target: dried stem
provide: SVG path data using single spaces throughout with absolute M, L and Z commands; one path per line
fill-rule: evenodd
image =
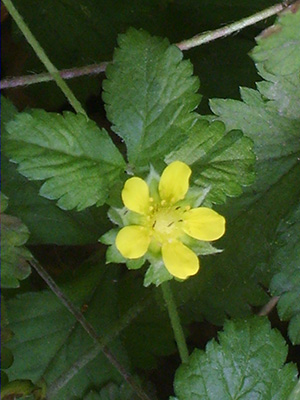
M 1 89 L 14 88 L 16 87 L 29 85 L 38 83 L 45 82 L 53 81 L 54 79 L 51 74 L 47 73 L 43 73 L 39 74 L 35 74 L 10 78 L 6 78 L 1 81 Z M 96 75 L 100 73 L 105 71 L 108 64 L 108 62 L 101 62 L 103 63 L 89 65 L 77 68 L 66 69 L 59 71 L 59 75 L 65 80 L 83 76 L 92 75 Z
M 190 49 L 218 39 L 223 38 L 254 24 L 277 14 L 294 2 L 286 2 L 280 3 L 233 23 L 213 31 L 209 31 L 195 36 L 193 38 L 182 41 L 176 44 L 182 51 Z M 42 82 L 46 82 L 54 80 L 54 77 L 49 73 L 40 73 L 42 74 L 37 74 L 3 79 L 0 83 L 2 89 L 4 89 L 34 84 Z M 103 63 L 84 66 L 82 67 L 63 70 L 59 72 L 60 77 L 66 79 L 71 79 L 82 76 L 91 75 L 95 75 L 104 72 L 109 62 L 101 62 Z
M 213 31 L 208 31 L 204 33 L 197 35 L 190 39 L 189 39 L 176 44 L 182 51 L 190 49 L 215 40 L 221 38 L 223 38 L 241 30 L 254 24 L 277 14 L 283 10 L 288 6 L 287 2 L 277 4 L 262 11 L 256 13 L 250 16 L 228 25 Z
M 268 303 L 264 305 L 261 309 L 258 314 L 260 316 L 265 316 L 269 314 L 271 312 L 278 302 L 280 297 L 279 296 L 275 296 L 271 298 Z
M 73 315 L 83 328 L 94 341 L 99 345 L 100 349 L 110 362 L 119 372 L 124 379 L 131 387 L 141 400 L 151 400 L 148 396 L 135 381 L 132 377 L 126 370 L 119 362 L 111 352 L 108 348 L 104 339 L 99 337 L 91 324 L 87 321 L 85 317 L 74 305 L 61 290 L 54 281 L 44 268 L 40 265 L 38 261 L 35 260 L 30 262 L 31 265 L 47 284 L 65 306 Z
M 51 398 L 55 396 L 61 388 L 65 386 L 75 375 L 91 361 L 98 356 L 102 349 L 103 345 L 108 345 L 112 340 L 119 336 L 120 332 L 127 327 L 134 318 L 146 307 L 150 304 L 153 299 L 149 292 L 148 295 L 128 310 L 121 318 L 116 325 L 112 327 L 110 335 L 101 340 L 102 344 L 102 348 L 99 344 L 93 346 L 83 355 L 75 361 L 71 367 L 55 380 L 52 384 L 48 386 L 47 391 L 47 397 Z

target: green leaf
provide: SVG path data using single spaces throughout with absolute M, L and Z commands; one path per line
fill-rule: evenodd
M 2 175 L 2 186 L 4 191 L 8 194 L 10 198 L 8 212 L 20 218 L 28 227 L 31 233 L 29 240 L 29 244 L 47 244 L 52 243 L 60 245 L 80 245 L 92 243 L 96 243 L 100 235 L 104 233 L 110 227 L 110 223 L 106 217 L 107 207 L 99 207 L 93 206 L 80 212 L 74 211 L 61 210 L 54 202 L 39 195 L 40 182 L 34 181 L 30 181 L 17 172 L 15 164 L 9 162 L 6 157 L 2 155 L 1 163 Z
M 277 306 L 280 319 L 285 320 L 291 320 L 288 331 L 291 340 L 293 344 L 300 344 L 300 306 L 299 302 L 300 294 L 300 205 L 298 204 L 285 219 L 281 221 L 277 230 L 277 235 L 274 244 L 271 258 L 269 266 L 279 272 L 273 278 L 271 282 L 270 288 L 272 295 L 276 295 L 280 296 L 279 302 Z
M 10 159 L 19 164 L 19 172 L 28 178 L 34 180 L 47 180 L 40 188 L 40 194 L 49 199 L 58 199 L 58 207 L 69 210 L 75 208 L 80 211 L 95 204 L 102 205 L 106 200 L 110 189 L 118 178 L 124 166 L 124 161 L 105 130 L 100 130 L 92 120 L 87 121 L 84 116 L 66 112 L 62 115 L 46 112 L 42 110 L 35 110 L 30 113 L 20 113 L 14 120 L 9 122 L 6 127 L 8 133 L 5 143 L 5 150 Z
M 31 272 L 31 268 L 28 261 L 32 259 L 31 253 L 23 246 L 27 241 L 30 234 L 28 228 L 17 218 L 13 216 L 2 214 L 1 217 L 1 261 L 2 265 L 1 272 L 1 288 L 18 288 L 20 285 L 19 281 L 23 280 L 29 276 Z
M 268 287 L 272 278 L 278 271 L 270 266 L 269 262 L 272 255 L 274 238 L 280 221 L 285 218 L 299 201 L 300 191 L 300 122 L 299 113 L 294 116 L 289 111 L 289 107 L 300 93 L 300 87 L 296 78 L 294 85 L 286 85 L 282 102 L 288 106 L 280 109 L 281 102 L 279 93 L 276 89 L 276 82 L 283 82 L 282 76 L 272 75 L 272 81 L 262 81 L 269 85 L 270 92 L 277 96 L 277 102 L 273 98 L 267 99 L 259 90 L 245 89 L 241 91 L 243 101 L 229 100 L 211 100 L 212 109 L 226 125 L 228 130 L 240 129 L 253 140 L 257 161 L 255 169 L 258 178 L 253 186 L 245 189 L 245 194 L 234 201 L 229 199 L 225 206 L 219 207 L 217 211 L 226 217 L 227 225 L 225 236 L 215 244 L 224 249 L 223 253 L 213 257 L 202 258 L 200 271 L 196 276 L 180 285 L 180 290 L 175 282 L 171 282 L 178 299 L 178 304 L 183 304 L 182 313 L 192 319 L 200 320 L 204 317 L 218 325 L 222 324 L 226 315 L 241 317 L 252 313 L 250 305 L 260 306 L 269 300 L 260 286 Z M 284 77 L 292 82 L 296 73 Z M 292 28 L 297 30 L 299 25 Z M 300 69 L 296 72 L 300 76 Z
M 153 284 L 158 287 L 158 286 L 162 284 L 163 282 L 168 281 L 173 279 L 173 276 L 169 273 L 164 264 L 162 260 L 163 259 L 152 259 L 149 267 L 145 275 L 144 282 L 144 286 L 147 287 Z
M 197 120 L 189 134 L 189 138 L 179 149 L 174 151 L 165 158 L 167 163 L 177 160 L 181 160 L 191 165 L 193 173 L 192 178 L 193 182 L 204 189 L 209 188 L 204 204 L 218 203 L 219 204 L 226 201 L 226 196 L 238 196 L 242 194 L 242 186 L 251 184 L 254 180 L 253 165 L 256 157 L 252 151 L 253 142 L 248 138 L 244 137 L 241 131 L 234 130 L 227 132 L 223 123 L 217 121 L 210 124 L 204 120 Z
M 258 46 L 251 53 L 256 62 L 263 63 L 266 70 L 273 73 L 275 75 L 288 75 L 300 69 L 300 55 L 299 51 L 300 43 L 300 18 L 299 5 L 294 5 L 283 13 L 281 13 L 277 19 L 276 24 L 265 30 L 256 38 Z
M 7 383 L 1 390 L 1 399 L 5 400 L 7 399 L 24 397 L 26 398 L 37 390 L 39 390 L 39 387 L 34 385 L 30 380 L 23 380 L 19 379 Z
M 1 213 L 5 212 L 6 208 L 7 210 L 8 204 L 8 197 L 2 193 L 1 194 Z
M 269 321 L 263 318 L 255 317 L 246 320 L 226 321 L 223 332 L 218 334 L 219 343 L 213 339 L 207 344 L 205 352 L 197 349 L 191 355 L 188 364 L 180 366 L 176 373 L 174 385 L 176 397 L 180 400 L 212 400 L 217 399 L 228 400 L 232 399 L 248 400 L 252 399 L 263 400 L 277 400 L 286 399 L 291 392 L 296 382 L 297 374 L 296 366 L 291 363 L 284 365 L 287 356 L 288 348 L 283 338 L 279 332 L 271 329 Z
M 39 195 L 40 182 L 34 181 L 30 181 L 17 172 L 16 165 L 9 162 L 7 158 L 2 153 L 1 162 L 1 176 L 2 190 L 10 197 L 8 213 L 21 219 L 26 225 L 31 233 L 28 243 L 41 244 L 54 243 L 60 245 L 79 245 L 97 242 L 99 236 L 109 228 L 109 222 L 106 217 L 106 207 L 98 208 L 94 206 L 80 212 L 72 211 L 64 211 L 57 207 L 55 203 Z M 16 116 L 17 111 L 11 102 L 1 95 L 1 130 L 3 136 L 7 135 L 5 124 Z
M 110 380 L 120 384 L 122 380 L 117 371 L 95 345 L 93 341 L 82 328 L 72 315 L 52 292 L 44 291 L 33 293 L 26 293 L 7 300 L 7 311 L 11 329 L 15 332 L 15 336 L 8 344 L 14 355 L 14 363 L 8 371 L 9 379 L 30 379 L 35 383 L 43 379 L 48 387 L 73 367 L 75 362 L 80 361 L 77 367 L 58 389 L 58 391 L 51 394 L 51 400 L 70 400 L 70 393 L 80 397 L 88 390 L 100 387 Z M 97 333 L 104 336 L 109 336 L 118 316 L 116 287 L 111 283 L 118 279 L 119 273 L 117 268 L 107 269 L 91 262 L 83 267 L 63 289 L 66 294 L 78 307 L 85 306 L 85 316 L 94 327 Z M 117 355 L 118 360 L 128 369 L 128 364 L 123 348 L 117 339 L 108 345 L 112 352 Z
M 107 79 L 103 84 L 103 98 L 106 104 L 107 116 L 113 124 L 112 129 L 126 142 L 129 163 L 138 168 L 145 167 L 157 160 L 161 161 L 166 154 L 183 140 L 190 126 L 194 116 L 192 112 L 197 106 L 200 100 L 199 95 L 195 94 L 199 86 L 198 78 L 192 76 L 192 64 L 188 61 L 182 61 L 182 52 L 175 46 L 170 46 L 168 40 L 150 36 L 147 32 L 137 30 L 130 28 L 125 35 L 119 35 L 119 47 L 115 52 L 113 62 L 106 70 Z
M 159 361 L 159 357 L 169 355 L 176 351 L 173 333 L 168 314 L 164 306 L 164 302 L 160 292 L 153 291 L 149 294 L 152 288 L 145 289 L 143 286 L 143 273 L 138 277 L 133 272 L 128 275 L 124 275 L 120 281 L 119 292 L 119 312 L 121 316 L 128 311 L 131 307 L 138 304 L 143 305 L 142 310 L 126 329 L 122 333 L 121 338 L 132 363 L 136 368 L 151 369 L 156 368 Z
M 103 387 L 100 391 L 101 392 L 92 391 L 83 398 L 83 400 L 138 400 L 138 397 L 134 394 L 132 390 L 127 384 L 123 384 L 119 386 L 114 383 L 109 383 Z

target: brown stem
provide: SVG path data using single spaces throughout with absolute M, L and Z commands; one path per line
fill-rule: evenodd
M 103 345 L 103 339 L 98 336 L 95 330 L 92 325 L 88 322 L 84 316 L 74 305 L 61 290 L 45 269 L 41 266 L 37 260 L 30 261 L 31 265 L 47 284 L 65 306 L 73 315 L 83 328 L 94 341 L 99 344 L 103 353 L 114 367 L 115 367 L 124 379 L 131 387 L 141 400 L 151 400 L 148 396 L 142 389 L 135 381 L 132 377 L 114 356 L 106 345 Z
M 275 296 L 271 298 L 268 303 L 264 305 L 261 309 L 258 314 L 260 316 L 265 316 L 269 314 L 271 312 L 278 302 L 280 297 L 279 296 Z
M 180 42 L 176 44 L 182 51 L 190 49 L 215 40 L 221 38 L 223 38 L 265 19 L 275 15 L 282 11 L 296 1 L 285 1 L 245 18 L 216 30 L 203 33 L 186 40 Z M 53 77 L 47 73 L 43 73 L 39 74 L 29 75 L 2 79 L 0 83 L 2 89 L 12 88 L 16 87 L 29 85 L 44 82 L 52 81 Z M 91 75 L 96 75 L 105 71 L 109 62 L 101 62 L 103 63 L 88 65 L 83 67 L 67 69 L 59 71 L 60 76 L 64 79 L 71 79 L 82 76 Z
M 42 73 L 40 74 L 28 75 L 16 77 L 8 78 L 1 80 L 1 89 L 14 88 L 16 87 L 29 85 L 38 83 L 45 82 L 53 81 L 53 77 L 48 73 Z M 103 63 L 89 65 L 78 68 L 65 69 L 58 72 L 63 79 L 71 79 L 82 76 L 91 75 L 96 75 L 102 72 L 104 72 L 109 62 L 101 62 Z

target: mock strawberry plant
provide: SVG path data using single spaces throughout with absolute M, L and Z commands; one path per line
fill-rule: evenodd
M 143 2 L 136 9 L 126 2 L 124 8 L 114 2 L 105 4 L 106 14 L 97 0 L 73 2 L 47 1 L 36 7 L 36 1 L 2 0 L 18 29 L 50 74 L 3 78 L 2 87 L 22 85 L 22 97 L 7 90 L 2 98 L 2 256 L 1 286 L 3 290 L 1 323 L 2 327 L 1 399 L 21 398 L 33 400 L 84 400 L 121 399 L 218 400 L 222 399 L 297 400 L 299 396 L 296 345 L 300 343 L 299 294 L 300 259 L 299 168 L 300 146 L 300 3 L 276 5 L 217 31 L 209 31 L 173 45 L 173 29 L 164 34 L 162 21 L 173 22 L 178 38 L 199 23 L 198 2 L 187 5 L 171 2 Z M 283 11 L 273 25 L 261 32 L 248 58 L 249 43 L 238 46 L 234 35 L 232 48 L 199 46 Z M 60 71 L 56 67 L 78 65 L 84 60 L 106 60 L 111 53 L 109 62 Z M 67 84 L 65 78 L 105 72 L 102 82 L 90 76 Z M 35 61 L 20 54 L 17 61 L 28 71 L 34 70 Z M 23 87 L 54 79 L 61 92 L 52 86 Z M 252 88 L 241 87 L 239 101 L 233 87 L 246 83 Z M 190 8 L 189 17 L 195 24 L 182 23 L 183 17 Z M 288 322 L 286 331 L 277 321 L 276 308 L 280 319 Z M 218 13 L 215 9 L 203 12 L 217 19 Z M 4 51 L 4 65 L 14 66 Z M 194 53 L 182 53 L 194 47 Z M 98 95 L 101 90 L 103 109 Z

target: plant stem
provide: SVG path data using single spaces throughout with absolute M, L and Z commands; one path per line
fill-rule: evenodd
M 132 306 L 120 319 L 111 329 L 111 333 L 103 339 L 98 338 L 102 341 L 102 346 L 98 345 L 90 347 L 88 351 L 75 361 L 69 369 L 62 374 L 53 382 L 47 387 L 47 395 L 50 399 L 57 395 L 58 391 L 63 387 L 83 368 L 91 361 L 96 358 L 101 351 L 104 345 L 107 345 L 120 334 L 123 329 L 125 329 L 138 314 L 153 301 L 153 297 L 149 294 L 140 301 Z
M 300 379 L 299 379 L 297 384 L 295 386 L 293 390 L 288 398 L 288 400 L 300 400 Z
M 44 65 L 55 81 L 58 86 L 62 91 L 76 112 L 84 115 L 88 118 L 84 110 L 79 102 L 76 98 L 73 93 L 68 86 L 61 77 L 58 70 L 52 63 L 39 43 L 35 38 L 28 27 L 24 21 L 22 17 L 14 6 L 11 0 L 3 0 L 3 2 L 8 11 L 25 37 L 27 41 L 32 47 L 34 51 L 40 60 Z
M 275 296 L 271 298 L 268 303 L 264 305 L 261 309 L 258 314 L 260 316 L 265 316 L 269 314 L 271 312 L 278 302 L 280 298 L 279 296 Z
M 235 32 L 239 31 L 260 21 L 277 14 L 286 8 L 291 3 L 285 2 L 273 6 L 243 19 L 213 31 L 209 31 L 195 36 L 193 38 L 182 41 L 176 44 L 182 51 L 187 50 L 229 35 Z M 16 77 L 3 79 L 1 82 L 1 88 L 3 89 L 34 84 L 54 80 L 53 74 L 42 73 L 38 74 Z M 59 72 L 60 76 L 65 79 L 71 79 L 80 76 L 97 74 L 101 72 L 104 72 L 109 62 L 103 62 L 98 64 L 89 65 L 82 67 L 63 70 Z M 11 0 L 4 0 L 5 3 Z
M 170 287 L 169 282 L 163 282 L 161 286 L 164 299 L 167 306 L 168 311 L 172 327 L 177 345 L 179 353 L 182 363 L 187 363 L 189 356 L 188 350 L 185 339 L 184 333 L 181 325 L 179 316 L 177 310 L 175 301 Z
M 29 85 L 38 83 L 45 82 L 53 81 L 54 79 L 52 75 L 48 73 L 41 73 L 39 74 L 27 75 L 23 76 L 8 78 L 1 80 L 1 89 L 14 88 L 16 87 Z M 82 76 L 91 75 L 96 75 L 104 71 L 109 63 L 107 62 L 103 62 L 99 64 L 94 64 L 76 68 L 66 69 L 59 71 L 60 77 L 64 79 L 71 79 Z
M 131 387 L 141 400 L 151 400 L 148 396 L 119 362 L 111 352 L 106 345 L 104 339 L 99 337 L 96 332 L 92 325 L 87 321 L 85 317 L 74 305 L 61 290 L 45 269 L 41 266 L 37 260 L 31 260 L 30 263 L 31 265 L 47 284 L 65 306 L 73 315 L 83 328 L 88 334 L 100 347 L 100 349 L 110 362 L 119 372 L 124 379 Z
M 185 40 L 176 44 L 182 51 L 190 49 L 215 40 L 219 38 L 223 38 L 243 29 L 256 23 L 272 16 L 280 12 L 288 6 L 287 2 L 277 4 L 243 19 L 213 31 L 208 31 L 204 33 L 196 35 L 190 39 Z

